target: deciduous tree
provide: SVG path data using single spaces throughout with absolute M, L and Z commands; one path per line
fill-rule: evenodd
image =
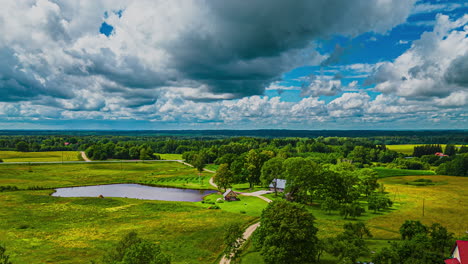
M 316 259 L 318 238 L 316 237 L 317 229 L 314 225 L 314 217 L 305 207 L 299 204 L 285 201 L 274 201 L 267 206 L 264 210 L 261 217 L 261 224 L 255 233 L 254 238 L 255 243 L 264 258 L 266 263 L 278 264 L 301 263 L 313 263 Z

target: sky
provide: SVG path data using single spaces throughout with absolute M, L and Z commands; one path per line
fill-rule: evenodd
M 313 0 L 252 0 L 248 1 L 226 0 L 141 0 L 137 1 L 117 0 L 0 0 L 0 129 L 113 129 L 117 130 L 212 129 L 308 129 L 312 130 L 383 129 L 389 130 L 412 129 L 468 129 L 468 3 L 464 0 Z

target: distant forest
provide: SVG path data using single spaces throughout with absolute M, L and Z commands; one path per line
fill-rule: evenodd
M 45 136 L 49 135 L 62 136 L 106 136 L 139 137 L 143 138 L 154 137 L 172 137 L 180 139 L 185 139 L 195 138 L 199 140 L 208 139 L 215 139 L 235 137 L 285 138 L 304 138 L 337 137 L 365 138 L 378 144 L 384 144 L 388 145 L 395 144 L 468 144 L 468 130 L 416 130 L 412 131 L 408 130 L 134 130 L 130 131 L 126 130 L 0 130 L 0 136 Z

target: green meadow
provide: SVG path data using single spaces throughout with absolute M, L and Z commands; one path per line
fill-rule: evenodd
M 167 160 L 183 160 L 182 155 L 183 154 L 167 154 L 155 153 L 155 155 L 158 155 L 162 158 L 160 159 Z
M 92 163 L 68 164 L 26 164 L 22 165 L 14 164 L 4 164 L 0 165 L 0 186 L 5 185 L 10 185 L 18 187 L 20 189 L 26 189 L 34 187 L 47 188 L 66 187 L 88 185 L 122 183 L 139 183 L 151 185 L 156 185 L 186 188 L 207 189 L 214 189 L 209 185 L 208 180 L 211 175 L 210 173 L 202 173 L 201 181 L 199 180 L 198 173 L 195 169 L 177 162 L 143 162 L 140 161 L 136 162 Z
M 425 170 L 416 170 L 398 169 L 394 169 L 382 167 L 373 167 L 372 169 L 376 171 L 378 175 L 379 178 L 389 177 L 400 176 L 406 176 L 425 175 L 435 175 L 435 171 Z
M 0 186 L 10 185 L 18 187 L 21 191 L 8 191 L 0 192 L 0 232 L 1 242 L 7 247 L 13 263 L 91 263 L 91 260 L 97 260 L 125 234 L 133 230 L 138 232 L 142 237 L 160 244 L 163 250 L 172 257 L 172 263 L 212 263 L 218 258 L 223 248 L 222 236 L 225 225 L 237 221 L 246 225 L 256 220 L 266 204 L 263 200 L 253 197 L 242 198 L 242 203 L 227 203 L 219 204 L 222 209 L 208 209 L 209 203 L 172 202 L 117 198 L 66 198 L 49 196 L 54 190 L 26 190 L 34 187 L 49 188 L 116 183 L 142 183 L 155 182 L 159 185 L 165 185 L 178 187 L 209 188 L 208 179 L 212 174 L 202 174 L 205 183 L 199 183 L 197 170 L 176 162 L 139 163 L 94 163 L 72 164 L 10 165 L 4 164 L 0 166 Z M 217 195 L 213 199 L 221 197 Z
M 426 144 L 402 144 L 400 145 L 386 145 L 386 147 L 390 150 L 391 150 L 402 153 L 408 155 L 412 155 L 414 150 L 414 147 L 417 146 L 422 146 Z M 443 150 L 445 149 L 446 145 L 447 144 L 440 144 Z M 462 145 L 456 145 L 455 146 L 459 147 Z
M 76 161 L 81 160 L 77 157 L 81 154 L 77 151 L 59 151 L 37 152 L 29 152 L 7 151 L 0 151 L 0 158 L 5 162 L 54 162 L 62 161 L 62 156 L 64 161 Z
M 224 225 L 238 220 L 245 226 L 258 220 L 267 203 L 257 197 L 241 196 L 238 202 L 220 202 L 220 193 L 207 196 L 203 202 L 172 202 L 117 198 L 63 198 L 50 196 L 52 188 L 115 183 L 138 183 L 150 185 L 200 189 L 215 189 L 207 183 L 213 173 L 203 172 L 200 177 L 195 169 L 176 162 L 156 162 L 53 164 L 0 164 L 0 186 L 15 186 L 21 190 L 0 192 L 0 240 L 7 247 L 13 263 L 88 263 L 92 260 L 97 260 L 125 234 L 133 230 L 138 232 L 142 237 L 160 244 L 163 250 L 172 257 L 173 263 L 215 263 L 223 249 L 222 242 Z M 435 175 L 413 176 L 416 171 L 376 168 L 387 193 L 394 202 L 392 209 L 376 213 L 368 211 L 358 218 L 344 220 L 336 211 L 329 214 L 320 209 L 320 201 L 316 201 L 307 207 L 315 215 L 320 238 L 336 235 L 342 231 L 342 226 L 348 221 L 363 221 L 370 227 L 374 237 L 366 241 L 371 250 L 377 251 L 390 241 L 399 237 L 398 229 L 405 219 L 419 220 L 428 225 L 437 222 L 445 226 L 457 236 L 461 236 L 468 228 L 465 220 L 468 214 L 465 209 L 468 205 L 468 177 L 439 176 Z M 262 263 L 260 254 L 248 245 L 241 263 Z M 336 263 L 335 257 L 324 254 L 323 263 Z M 247 190 L 247 184 L 233 186 L 237 191 Z M 431 185 L 418 185 L 420 179 L 431 180 Z M 283 199 L 272 194 L 266 194 L 269 199 Z M 423 215 L 422 206 L 423 200 L 425 206 Z M 369 255 L 362 260 L 370 260 Z M 366 207 L 364 199 L 361 204 Z
M 321 238 L 333 236 L 341 232 L 344 224 L 349 221 L 363 221 L 370 228 L 373 238 L 365 240 L 371 251 L 378 251 L 383 247 L 388 246 L 388 242 L 400 238 L 399 229 L 405 220 L 420 220 L 423 224 L 430 225 L 434 223 L 440 223 L 457 237 L 463 236 L 468 228 L 468 224 L 465 220 L 468 216 L 468 195 L 468 177 L 442 176 L 432 175 L 430 176 L 406 176 L 382 178 L 378 181 L 384 184 L 385 190 L 394 203 L 391 209 L 375 213 L 367 210 L 360 218 L 344 220 L 336 211 L 328 214 L 321 210 L 318 204 L 313 204 L 308 207 L 316 219 L 316 226 L 319 230 L 317 236 Z M 242 258 L 241 264 L 263 264 L 262 256 L 256 251 L 252 245 L 248 244 Z M 421 186 L 409 184 L 420 179 L 430 179 L 434 185 Z M 337 263 L 337 259 L 325 253 L 320 263 Z M 282 199 L 272 194 L 264 195 L 271 199 Z M 371 256 L 367 255 L 359 260 L 363 261 L 369 261 Z M 367 209 L 366 202 L 360 203 Z M 423 213 L 423 200 L 424 202 L 424 216 Z

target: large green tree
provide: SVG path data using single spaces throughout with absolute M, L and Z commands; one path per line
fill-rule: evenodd
M 454 242 L 453 237 L 453 233 L 449 233 L 446 228 L 437 223 L 434 224 L 429 228 L 418 221 L 410 221 L 408 220 L 401 226 L 400 231 L 402 234 L 402 240 L 398 241 L 392 242 L 389 247 L 384 248 L 379 252 L 372 256 L 373 263 L 394 264 L 398 263 L 403 264 L 416 264 L 439 263 L 443 263 L 443 260 L 447 257 Z
M 314 263 L 318 250 L 317 248 L 318 242 L 316 235 L 317 229 L 314 225 L 314 216 L 302 205 L 285 201 L 274 201 L 267 206 L 262 213 L 260 226 L 255 233 L 254 238 L 255 244 L 259 249 L 266 263 L 277 264 L 302 263 Z
M 225 163 L 219 166 L 214 177 L 214 182 L 221 190 L 221 188 L 225 190 L 230 187 L 234 181 L 234 175 L 230 169 L 229 164 Z
M 265 185 L 263 186 L 267 186 L 271 183 L 272 183 L 274 187 L 275 195 L 277 194 L 277 190 L 276 181 L 272 181 L 275 179 L 280 179 L 283 172 L 283 163 L 284 159 L 277 157 L 269 160 L 264 163 L 261 170 L 261 182 Z
M 310 160 L 299 157 L 287 158 L 283 163 L 283 176 L 287 181 L 286 192 L 288 192 L 290 200 L 301 202 L 305 202 L 310 201 L 311 195 L 318 187 L 321 182 L 322 172 L 321 166 L 314 162 Z
M 249 182 L 250 188 L 253 188 L 255 184 L 260 184 L 261 169 L 265 161 L 266 161 L 270 158 L 264 153 L 262 153 L 258 150 L 252 149 L 246 154 L 245 159 L 244 166 L 246 171 L 247 181 Z
M 104 264 L 170 264 L 170 259 L 168 256 L 161 252 L 160 246 L 149 241 L 139 238 L 135 232 L 130 232 L 122 238 L 114 249 L 111 250 L 108 254 L 104 256 L 103 261 Z
M 239 257 L 240 249 L 242 245 L 245 240 L 243 238 L 243 232 L 242 227 L 240 223 L 231 223 L 225 227 L 224 242 L 224 243 L 226 247 L 224 252 L 227 259 L 235 260 Z

